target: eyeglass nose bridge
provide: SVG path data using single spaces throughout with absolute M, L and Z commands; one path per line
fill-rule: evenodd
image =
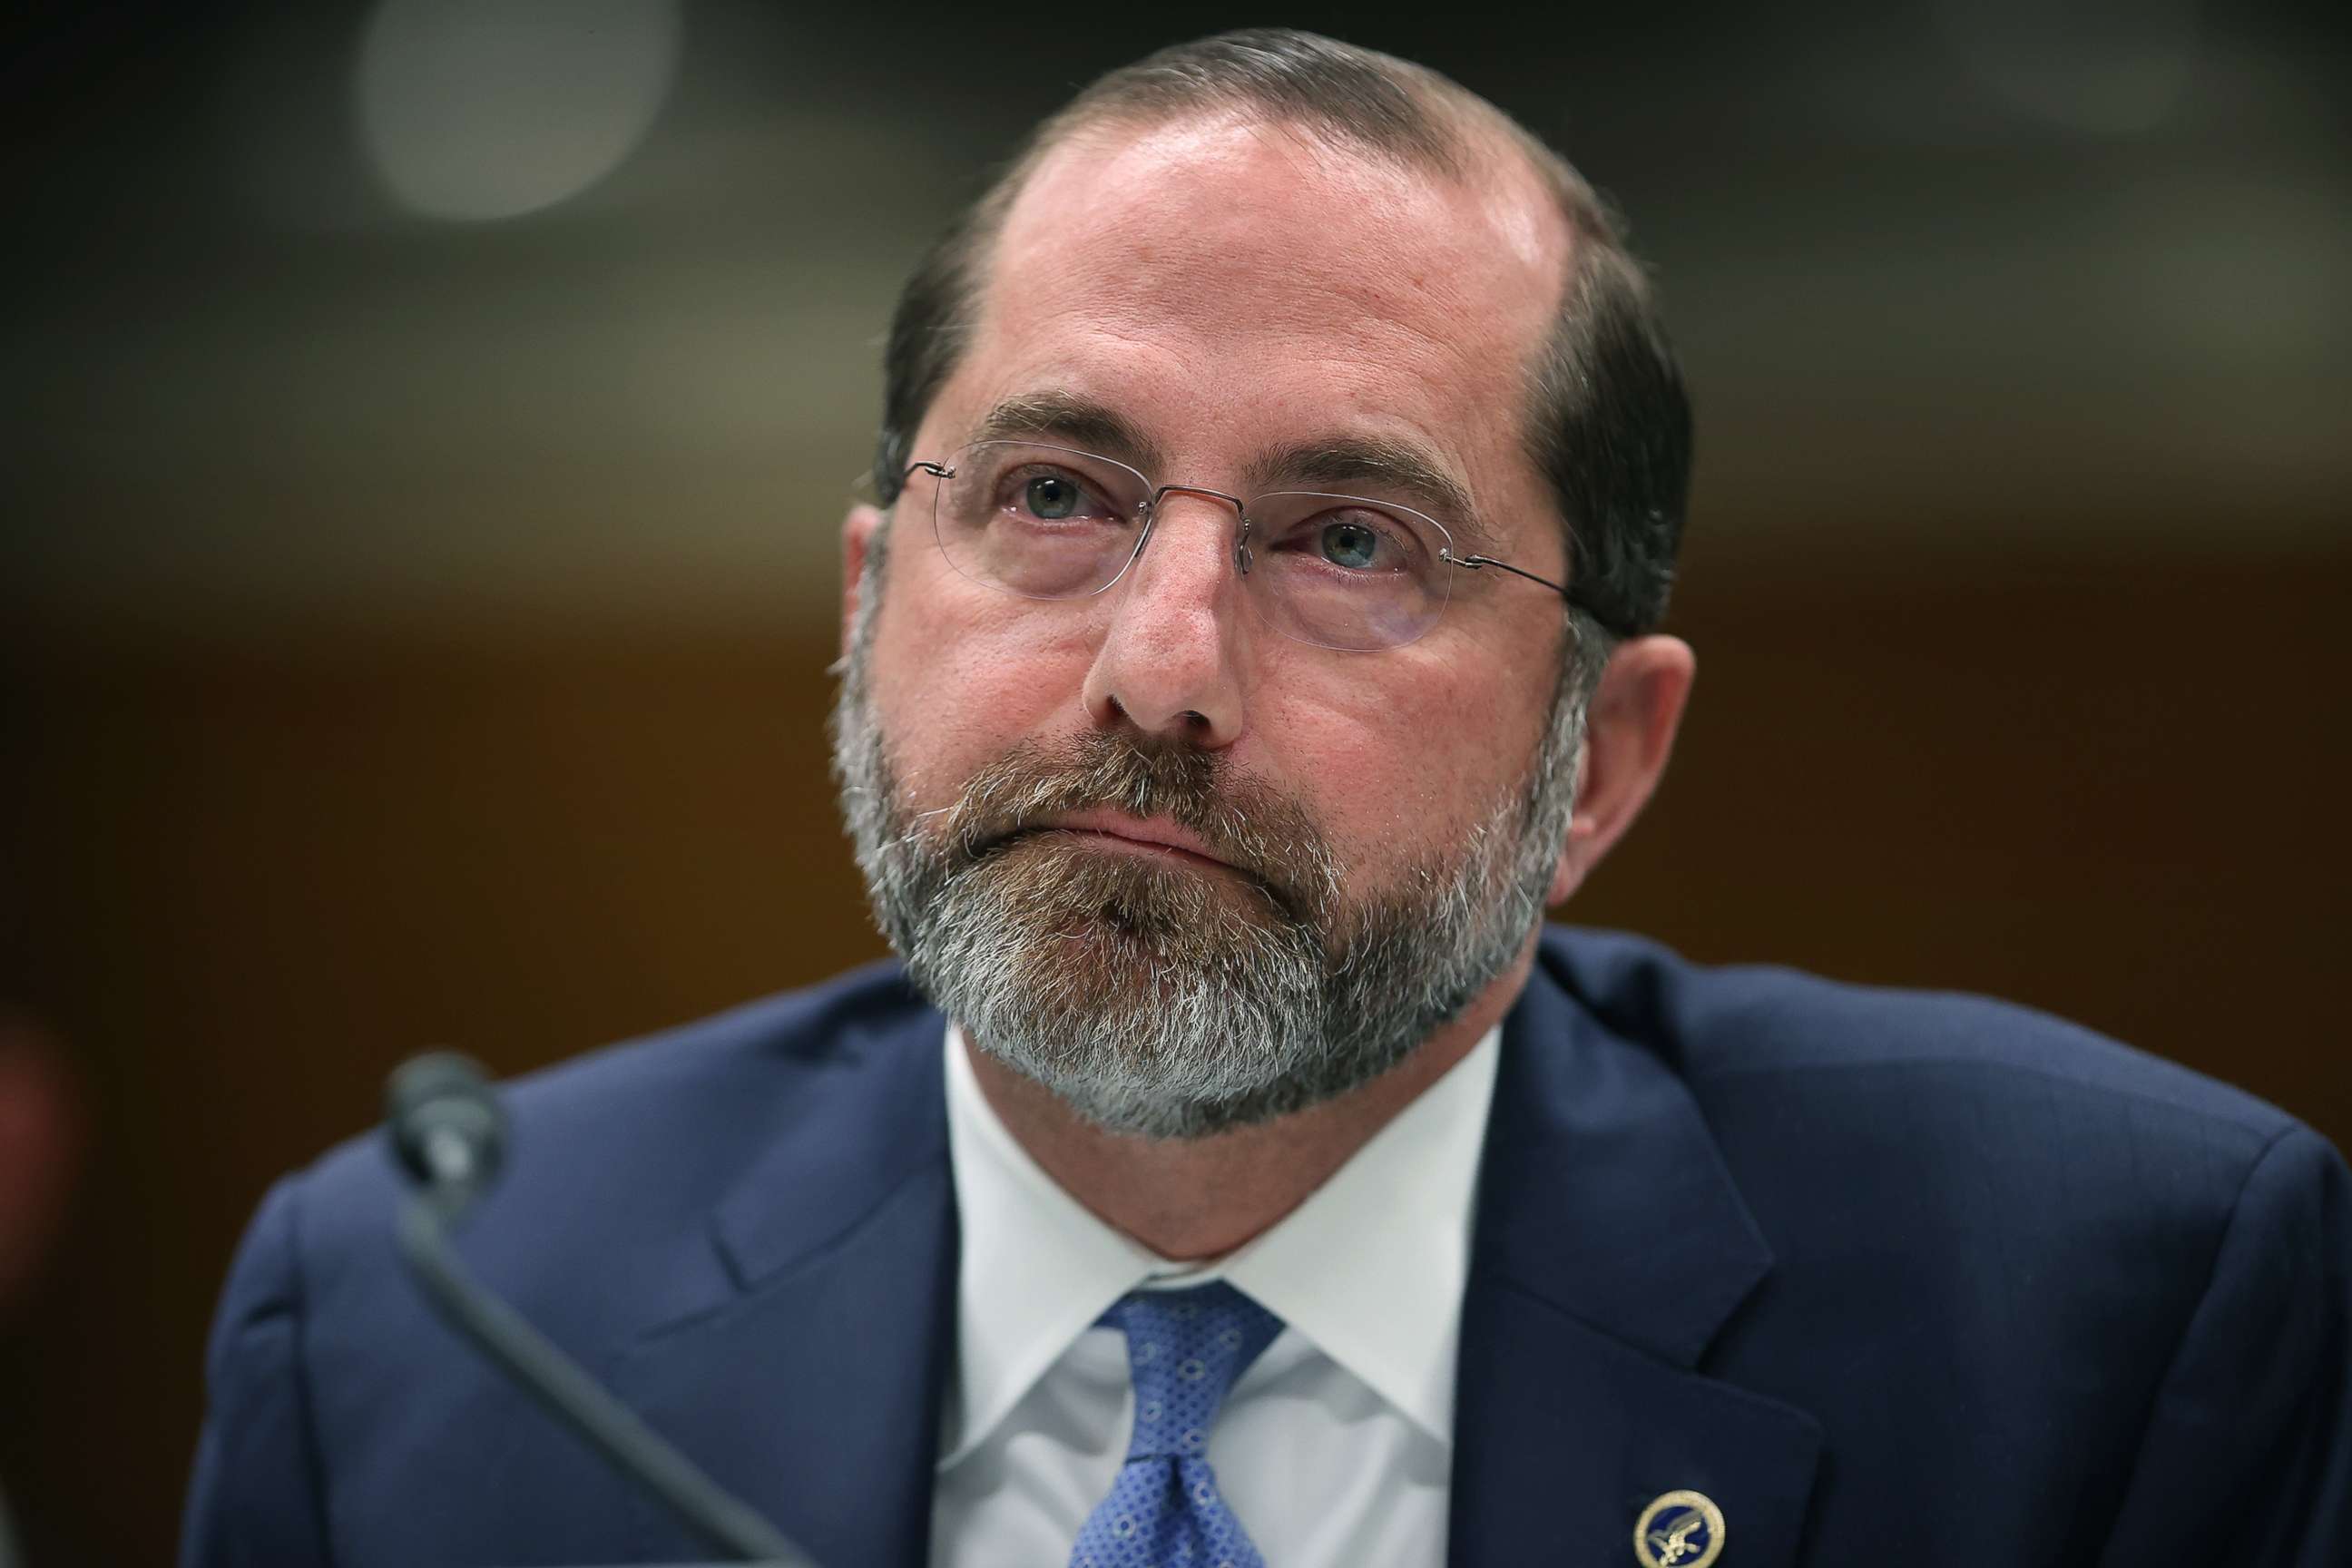
M 1238 522 L 1232 556 L 1236 571 L 1244 579 L 1249 576 L 1254 558 L 1248 541 L 1255 521 L 1249 517 L 1244 499 L 1203 487 L 1182 485 L 1162 485 L 1154 489 L 1140 509 L 1144 525 L 1130 561 L 1139 558 L 1150 541 L 1161 502 L 1171 494 L 1188 494 L 1223 502 L 1234 508 Z

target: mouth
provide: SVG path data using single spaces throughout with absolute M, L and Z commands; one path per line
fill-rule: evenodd
M 1064 835 L 1092 848 L 1171 861 L 1239 875 L 1241 869 L 1218 855 L 1203 838 L 1166 817 L 1139 818 L 1114 811 L 1097 809 L 1059 815 L 1028 825 L 1018 837 L 1048 834 Z

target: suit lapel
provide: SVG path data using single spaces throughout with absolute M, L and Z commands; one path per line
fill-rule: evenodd
M 1462 1325 L 1449 1560 L 1454 1568 L 1632 1563 L 1633 1521 L 1651 1499 L 1675 1489 L 1706 1492 L 1727 1517 L 1725 1568 L 1779 1568 L 1795 1560 L 1817 1462 L 1821 1432 L 1807 1414 L 1696 1371 L 1706 1349 L 1772 1263 L 1687 1090 L 1656 1057 L 1605 1029 L 1539 964 L 1506 1030 Z M 953 1342 L 957 1236 L 936 1014 L 921 1009 L 850 1025 L 784 1106 L 766 1152 L 716 1211 L 712 1233 L 730 1289 L 641 1336 L 607 1370 L 614 1388 L 650 1423 L 824 1563 L 919 1568 L 927 1553 L 940 1405 Z M 649 1503 L 641 1508 L 637 1556 L 692 1560 L 702 1549 Z
M 1706 1492 L 1726 1515 L 1724 1568 L 1774 1568 L 1795 1560 L 1820 1447 L 1820 1428 L 1807 1414 L 1696 1372 L 1706 1348 L 1773 1262 L 1685 1089 L 1658 1058 L 1604 1029 L 1539 963 L 1507 1028 L 1484 1167 L 1471 1279 L 1465 1294 L 1457 1401 L 1450 1558 L 1454 1568 L 1633 1563 L 1635 1519 L 1651 1500 L 1675 1489 Z
M 873 1026 L 850 1024 L 789 1108 L 766 1152 L 717 1210 L 714 1237 L 734 1290 L 640 1338 L 611 1369 L 613 1384 L 645 1418 L 822 1563 L 919 1568 L 927 1554 L 940 1394 L 952 1346 L 957 1228 L 946 1138 L 938 1016 L 926 1009 Z M 648 1505 L 636 1549 L 640 1556 L 690 1560 L 708 1552 Z

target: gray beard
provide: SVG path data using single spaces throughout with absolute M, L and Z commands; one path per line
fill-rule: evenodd
M 864 673 L 880 583 L 870 568 L 830 730 L 845 817 L 877 922 L 919 988 L 979 1047 L 1110 1132 L 1156 1139 L 1194 1139 L 1266 1121 L 1340 1096 L 1387 1072 L 1462 1011 L 1515 961 L 1538 921 L 1573 806 L 1584 691 L 1565 668 L 1546 738 L 1521 790 L 1498 803 L 1453 848 L 1425 856 L 1380 894 L 1349 902 L 1327 839 L 1299 805 L 1230 773 L 1215 754 L 1096 731 L 1057 753 L 1019 746 L 974 775 L 954 805 L 920 820 L 903 804 L 887 743 L 869 710 Z M 1099 806 L 1171 817 L 1201 836 L 1238 875 L 1096 848 L 1037 825 L 1046 816 Z

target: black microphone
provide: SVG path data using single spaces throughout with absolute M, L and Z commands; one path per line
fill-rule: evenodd
M 387 1084 L 387 1134 L 400 1164 L 423 1188 L 402 1212 L 397 1233 L 404 1258 L 445 1320 L 623 1473 L 648 1487 L 714 1547 L 734 1559 L 792 1568 L 817 1568 L 753 1510 L 724 1490 L 509 1306 L 475 1282 L 447 1244 L 449 1228 L 495 1181 L 505 1153 L 506 1120 L 502 1107 L 480 1066 L 460 1054 L 445 1052 L 415 1058 L 396 1069 Z
M 429 1189 L 473 1192 L 494 1181 L 504 1155 L 506 1123 L 502 1106 L 490 1089 L 482 1068 L 468 1058 L 452 1051 L 419 1055 L 400 1066 L 389 1079 L 386 1091 L 387 1130 L 402 1163 L 415 1180 Z

